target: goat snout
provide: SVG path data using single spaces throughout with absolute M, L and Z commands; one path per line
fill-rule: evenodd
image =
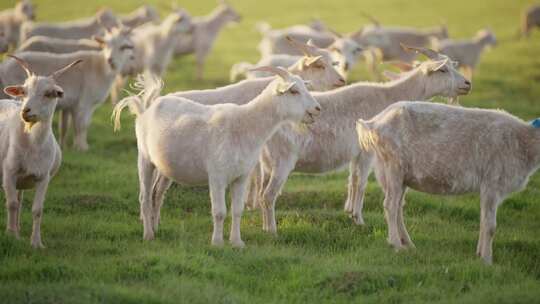
M 464 86 L 460 87 L 459 88 L 459 94 L 463 95 L 467 94 L 471 91 L 472 87 L 472 85 L 471 81 L 467 80 L 464 81 Z
M 345 85 L 346 83 L 345 79 L 340 77 L 335 85 L 335 87 L 340 87 Z
M 35 122 L 36 118 L 36 116 L 31 114 L 30 115 L 31 109 L 27 108 L 23 108 L 21 112 L 21 116 L 24 121 L 27 122 Z

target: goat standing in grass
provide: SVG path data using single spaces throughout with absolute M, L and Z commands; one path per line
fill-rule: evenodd
M 175 55 L 182 55 L 194 53 L 196 61 L 196 75 L 198 79 L 202 79 L 203 75 L 205 61 L 212 48 L 215 41 L 219 33 L 224 26 L 231 22 L 238 22 L 241 20 L 241 16 L 235 11 L 233 7 L 223 1 L 220 1 L 221 4 L 211 13 L 207 16 L 201 17 L 197 17 L 193 19 L 193 29 L 190 35 L 187 35 L 181 39 L 179 39 L 174 52 Z
M 358 120 L 357 127 L 360 145 L 366 153 L 375 153 L 375 172 L 378 180 L 385 193 L 384 206 L 386 220 L 388 224 L 388 242 L 396 249 L 414 247 L 404 223 L 403 214 L 404 198 L 407 188 L 434 194 L 453 195 L 469 193 L 479 193 L 481 210 L 480 219 L 480 230 L 477 253 L 488 264 L 492 264 L 492 244 L 496 226 L 496 209 L 510 193 L 522 190 L 526 185 L 529 178 L 540 166 L 540 119 L 529 124 L 505 112 L 496 110 L 472 109 L 421 102 L 400 102 L 389 107 L 369 121 Z
M 362 209 L 364 192 L 371 166 L 372 155 L 360 152 L 355 126 L 356 119 L 373 117 L 388 106 L 401 100 L 414 99 L 428 99 L 438 95 L 453 97 L 468 93 L 472 85 L 453 66 L 452 62 L 446 57 L 424 48 L 407 48 L 419 51 L 431 56 L 430 60 L 422 63 L 399 79 L 388 83 L 358 83 L 327 92 L 314 92 L 313 96 L 325 110 L 315 123 L 307 128 L 300 128 L 293 124 L 288 124 L 279 129 L 265 145 L 261 158 L 262 170 L 262 180 L 258 182 L 259 197 L 263 215 L 263 230 L 276 234 L 275 204 L 278 196 L 291 171 L 309 173 L 325 173 L 340 169 L 348 165 L 350 170 L 348 192 L 345 210 L 351 213 L 356 224 L 363 224 Z
M 7 217 L 7 233 L 14 234 L 18 239 L 20 232 L 20 224 L 23 190 L 35 188 L 34 202 L 32 206 L 33 226 L 31 244 L 34 248 L 43 248 L 40 229 L 42 218 L 44 201 L 50 180 L 57 172 L 60 166 L 62 156 L 61 151 L 52 131 L 52 122 L 57 100 L 63 96 L 64 91 L 57 83 L 57 78 L 72 67 L 80 62 L 80 59 L 48 76 L 39 76 L 32 72 L 26 62 L 14 56 L 10 56 L 25 70 L 27 78 L 22 85 L 9 86 L 4 88 L 5 93 L 20 100 L 0 100 L 0 156 L 1 168 L 0 175 L 6 199 Z
M 473 73 L 475 68 L 479 62 L 482 52 L 487 48 L 496 46 L 497 42 L 496 38 L 492 31 L 487 29 L 484 29 L 479 31 L 473 39 L 467 40 L 455 40 L 449 39 L 441 40 L 433 39 L 433 45 L 434 49 L 448 56 L 453 60 L 457 62 L 459 67 L 463 70 L 464 75 L 469 79 L 472 79 Z
M 266 67 L 261 68 L 279 75 L 254 99 L 245 105 L 225 104 L 208 106 L 193 102 L 187 99 L 169 95 L 157 98 L 161 85 L 154 80 L 146 84 L 142 99 L 138 96 L 125 98 L 115 108 L 113 114 L 117 123 L 122 109 L 127 106 L 136 114 L 136 130 L 139 154 L 138 163 L 140 187 L 140 200 L 143 218 L 145 240 L 153 239 L 159 223 L 161 205 L 165 192 L 173 181 L 190 185 L 209 184 L 214 228 L 211 244 L 219 246 L 223 244 L 223 225 L 226 214 L 225 191 L 229 185 L 232 201 L 232 220 L 230 240 L 233 246 L 240 247 L 245 246 L 240 236 L 240 225 L 249 177 L 258 160 L 262 148 L 267 139 L 282 125 L 287 122 L 300 122 L 313 123 L 315 115 L 319 115 L 320 107 L 307 90 L 303 80 L 281 68 Z

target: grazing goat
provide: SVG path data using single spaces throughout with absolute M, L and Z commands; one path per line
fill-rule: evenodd
M 92 50 L 97 51 L 101 49 L 100 44 L 96 41 L 92 39 L 79 39 L 77 40 L 56 38 L 44 36 L 33 36 L 21 44 L 17 50 L 17 52 L 43 52 L 54 53 L 58 54 L 69 53 L 86 50 Z
M 148 24 L 138 28 L 133 31 L 134 52 L 134 60 L 126 67 L 125 72 L 118 76 L 111 90 L 111 103 L 116 104 L 120 92 L 124 86 L 126 76 L 138 74 L 148 71 L 161 77 L 164 74 L 172 58 L 174 48 L 179 37 L 183 33 L 189 32 L 192 28 L 191 17 L 185 10 L 180 9 L 170 14 L 160 25 Z
M 443 40 L 438 40 L 434 39 L 433 44 L 434 49 L 450 57 L 450 58 L 458 63 L 459 67 L 463 69 L 465 76 L 469 79 L 471 79 L 475 68 L 478 63 L 483 50 L 487 47 L 496 46 L 497 42 L 494 34 L 489 29 L 485 29 L 479 31 L 473 39 L 467 40 L 453 40 L 449 39 Z
M 193 18 L 193 28 L 190 35 L 188 35 L 179 39 L 174 52 L 175 55 L 182 55 L 194 53 L 196 61 L 196 75 L 198 79 L 202 79 L 205 61 L 212 48 L 215 41 L 219 33 L 224 26 L 231 22 L 238 22 L 241 20 L 241 16 L 235 11 L 233 7 L 221 0 L 221 4 L 212 12 L 208 15 L 203 17 L 197 17 Z
M 23 0 L 16 4 L 15 8 L 5 10 L 0 12 L 0 30 L 5 36 L 6 41 L 7 39 L 7 44 L 13 48 L 17 47 L 19 43 L 20 32 L 21 26 L 24 22 L 35 20 L 34 7 L 29 0 Z
M 0 176 L 6 200 L 7 218 L 6 232 L 20 238 L 20 223 L 23 191 L 29 189 L 35 189 L 34 200 L 32 207 L 33 226 L 31 240 L 31 245 L 35 248 L 44 248 L 41 237 L 41 225 L 44 201 L 50 181 L 57 172 L 60 166 L 62 156 L 61 151 L 52 131 L 52 123 L 57 100 L 63 96 L 64 92 L 56 80 L 64 73 L 80 62 L 80 59 L 61 69 L 56 71 L 49 76 L 39 76 L 30 70 L 29 66 L 25 61 L 14 56 L 10 56 L 22 67 L 26 74 L 26 80 L 21 84 L 5 87 L 3 92 L 19 100 L 0 100 L 0 157 L 1 167 Z
M 120 19 L 121 22 L 125 27 L 134 28 L 147 23 L 157 23 L 160 17 L 158 11 L 153 7 L 149 5 L 143 5 L 132 12 L 124 16 L 121 16 Z
M 132 55 L 133 44 L 130 38 L 130 30 L 114 28 L 107 32 L 103 39 L 98 39 L 102 47 L 102 51 L 82 51 L 66 54 L 58 54 L 34 52 L 18 53 L 19 57 L 30 63 L 36 72 L 42 74 L 48 74 L 69 62 L 79 59 L 85 60 L 84 62 L 58 78 L 58 83 L 65 89 L 65 94 L 58 102 L 57 109 L 61 111 L 61 117 L 59 121 L 60 135 L 60 143 L 65 146 L 69 117 L 74 127 L 75 135 L 74 139 L 75 147 L 79 150 L 84 151 L 88 150 L 87 133 L 94 110 L 104 101 L 109 94 L 110 88 L 115 78 Z M 15 61 L 7 59 L 0 67 L 0 81 L 5 86 L 19 83 L 24 80 L 24 71 L 16 66 Z
M 234 247 L 244 247 L 240 234 L 240 221 L 244 206 L 245 193 L 250 174 L 258 160 L 261 149 L 268 138 L 282 125 L 287 122 L 301 122 L 312 123 L 320 111 L 320 107 L 307 90 L 303 80 L 281 68 L 263 67 L 268 71 L 272 71 L 278 75 L 255 99 L 244 105 L 227 104 L 208 106 L 170 95 L 155 98 L 160 85 L 154 82 L 145 87 L 144 99 L 137 96 L 124 99 L 114 109 L 115 124 L 118 128 L 121 110 L 127 106 L 136 114 L 136 133 L 138 142 L 139 158 L 138 162 L 140 186 L 140 200 L 143 218 L 145 240 L 152 240 L 158 227 L 160 210 L 165 192 L 173 181 L 188 185 L 209 184 L 214 226 L 212 244 L 218 246 L 223 245 L 223 225 L 226 214 L 225 195 L 226 188 L 230 186 L 232 201 L 232 219 L 230 241 Z
M 409 48 L 431 55 L 433 59 L 422 63 L 398 80 L 385 83 L 358 83 L 327 92 L 314 92 L 313 96 L 325 110 L 317 122 L 307 128 L 300 128 L 292 124 L 285 125 L 266 143 L 261 157 L 262 171 L 262 179 L 259 183 L 259 204 L 262 208 L 263 216 L 263 230 L 276 234 L 277 228 L 274 214 L 276 199 L 289 175 L 293 170 L 306 173 L 324 173 L 336 170 L 348 165 L 350 170 L 348 193 L 345 210 L 352 213 L 352 217 L 357 224 L 363 224 L 362 212 L 363 197 L 372 158 L 369 154 L 361 153 L 355 128 L 355 121 L 359 118 L 368 118 L 372 117 L 390 105 L 401 100 L 414 99 L 425 100 L 438 95 L 450 97 L 468 93 L 471 85 L 453 66 L 448 58 L 423 48 Z
M 21 43 L 34 36 L 45 36 L 64 39 L 75 39 L 90 38 L 95 35 L 101 35 L 103 32 L 103 28 L 110 29 L 119 25 L 119 21 L 110 9 L 105 9 L 99 11 L 94 17 L 87 19 L 66 22 L 58 23 L 43 23 L 25 22 L 21 28 L 21 33 L 20 41 Z
M 540 5 L 536 4 L 529 7 L 523 12 L 521 20 L 521 36 L 524 37 L 528 38 L 530 35 L 531 30 L 536 27 L 540 27 Z
M 492 243 L 496 227 L 496 209 L 510 193 L 521 190 L 526 186 L 528 179 L 540 166 L 540 130 L 537 123 L 529 124 L 505 112 L 496 110 L 473 109 L 421 102 L 400 102 L 389 107 L 369 121 L 359 120 L 357 124 L 359 143 L 365 153 L 375 154 L 375 174 L 385 193 L 384 206 L 386 219 L 388 226 L 388 242 L 396 249 L 414 247 L 403 220 L 404 195 L 408 188 L 432 194 L 455 195 L 469 193 L 479 193 L 481 210 L 479 239 L 476 253 L 488 264 L 492 264 Z

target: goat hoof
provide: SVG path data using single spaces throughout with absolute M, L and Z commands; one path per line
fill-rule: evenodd
M 233 248 L 238 248 L 240 249 L 245 248 L 245 243 L 241 240 L 231 240 L 231 244 Z
M 31 245 L 34 249 L 44 249 L 46 248 L 41 241 L 37 241 L 39 242 L 32 242 Z
M 154 238 L 154 233 L 145 233 L 143 237 L 144 240 L 146 241 L 150 241 L 154 240 L 155 236 Z
M 225 242 L 221 239 L 219 240 L 217 239 L 213 239 L 211 243 L 213 245 L 211 246 L 218 247 L 223 247 L 224 243 Z
M 11 236 L 15 238 L 16 239 L 20 239 L 20 234 L 18 230 L 8 229 L 6 229 L 6 234 Z
M 363 226 L 365 225 L 365 223 L 362 216 L 360 215 L 356 215 L 352 214 L 351 217 L 351 218 L 356 225 Z

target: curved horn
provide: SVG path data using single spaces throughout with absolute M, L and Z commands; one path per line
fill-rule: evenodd
M 307 56 L 313 56 L 313 53 L 309 45 L 302 43 L 301 42 L 294 39 L 289 36 L 286 36 L 288 43 L 299 50 Z
M 327 31 L 331 33 L 333 35 L 338 38 L 343 38 L 343 35 L 339 33 L 333 29 L 329 27 L 327 27 Z
M 365 12 L 361 11 L 358 13 L 363 17 L 367 19 L 375 25 L 375 26 L 380 27 L 380 22 L 375 18 L 371 15 Z
M 35 74 L 30 68 L 27 62 L 24 60 L 14 55 L 9 54 L 6 56 L 13 58 L 23 69 L 26 73 L 28 78 Z
M 79 59 L 60 69 L 51 74 L 49 77 L 51 77 L 55 80 L 57 80 L 59 76 L 60 76 L 68 70 L 74 66 L 78 64 L 84 60 Z
M 422 47 L 416 47 L 408 46 L 402 43 L 400 43 L 400 45 L 404 51 L 412 52 L 413 51 L 417 53 L 420 53 L 426 56 L 431 59 L 435 60 L 439 58 L 439 53 L 435 51 L 428 48 Z
M 280 77 L 284 80 L 286 80 L 289 76 L 289 72 L 283 68 L 281 67 L 265 66 L 261 66 L 263 67 L 259 67 L 248 70 L 256 72 L 254 71 L 266 72 L 274 74 Z

